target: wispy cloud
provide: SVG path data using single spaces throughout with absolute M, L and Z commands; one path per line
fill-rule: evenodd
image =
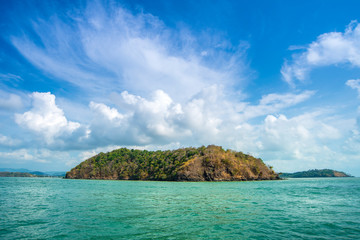
M 23 107 L 23 103 L 21 97 L 15 94 L 5 92 L 0 90 L 1 97 L 0 98 L 0 110 L 17 110 L 22 108 Z
M 23 80 L 22 77 L 14 74 L 9 73 L 5 74 L 1 73 L 3 74 L 0 74 L 0 79 L 1 81 L 12 82 L 14 86 L 15 84 L 16 86 L 16 83 L 21 81 Z
M 255 117 L 262 116 L 269 114 L 277 113 L 279 111 L 288 107 L 293 106 L 306 100 L 313 96 L 316 93 L 313 91 L 305 91 L 298 94 L 291 93 L 281 94 L 269 94 L 262 97 L 258 105 L 248 105 L 245 109 L 243 115 L 245 119 L 250 119 Z
M 41 19 L 33 21 L 33 29 L 40 41 L 36 42 L 26 35 L 12 37 L 11 41 L 21 54 L 37 67 L 61 80 L 74 84 L 90 93 L 96 92 L 105 95 L 109 92 L 120 92 L 126 90 L 142 94 L 161 89 L 173 97 L 183 100 L 197 93 L 200 89 L 213 84 L 231 85 L 240 82 L 248 70 L 245 60 L 246 43 L 235 46 L 220 44 L 218 43 L 225 40 L 200 42 L 187 31 L 178 31 L 169 29 L 155 16 L 141 12 L 134 14 L 120 7 L 108 8 L 97 2 L 90 2 L 83 14 L 74 14 L 66 18 L 54 17 L 47 21 Z M 203 54 L 205 50 L 207 54 Z
M 360 24 L 356 21 L 352 21 L 347 27 L 344 32 L 331 32 L 322 34 L 313 42 L 308 46 L 304 52 L 293 55 L 291 60 L 287 60 L 282 67 L 281 72 L 284 80 L 290 85 L 294 86 L 296 80 L 303 81 L 309 72 L 314 68 L 325 66 L 341 64 L 350 64 L 356 67 L 360 67 Z
M 348 80 L 346 83 L 346 85 L 350 87 L 358 92 L 358 96 L 360 97 L 360 79 L 354 79 L 352 80 Z
M 3 136 L 5 135 L 0 134 L 0 146 L 10 147 L 19 145 L 21 142 L 20 140 L 11 138 L 12 137 Z

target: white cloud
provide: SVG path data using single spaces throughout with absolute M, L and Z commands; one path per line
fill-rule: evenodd
M 338 139 L 341 137 L 340 132 L 335 128 L 316 119 L 316 114 L 303 114 L 289 119 L 283 115 L 276 117 L 272 115 L 268 115 L 265 119 L 262 140 L 263 138 L 263 148 L 269 151 L 287 151 L 294 153 L 293 159 L 300 159 L 303 157 L 297 154 L 301 152 L 305 153 L 313 150 L 310 150 L 319 147 L 321 140 Z
M 89 105 L 92 110 L 97 112 L 101 115 L 103 116 L 110 121 L 115 122 L 121 121 L 124 117 L 123 115 L 118 112 L 115 108 L 111 108 L 101 103 L 90 102 L 90 104 Z
M 31 155 L 27 149 L 20 149 L 18 150 L 6 152 L 0 152 L 0 157 L 7 160 L 12 160 L 16 159 L 18 161 L 34 161 L 34 158 L 32 154 Z
M 118 100 L 117 104 L 123 107 L 124 114 L 120 114 L 117 109 L 108 107 L 104 104 L 91 102 L 90 107 L 94 113 L 93 120 L 90 127 L 92 132 L 92 136 L 97 139 L 104 142 L 122 144 L 138 144 L 142 145 L 173 138 L 176 136 L 178 137 L 182 135 L 181 131 L 178 131 L 178 126 L 174 123 L 178 115 L 182 113 L 181 106 L 172 102 L 174 101 L 164 92 L 160 90 L 154 92 L 153 97 L 149 100 L 129 93 L 125 91 L 115 98 Z
M 303 81 L 308 73 L 314 68 L 331 65 L 344 64 L 348 63 L 356 67 L 360 67 L 360 24 L 356 21 L 352 21 L 347 27 L 344 32 L 335 32 L 325 33 L 321 35 L 307 47 L 305 52 L 298 54 L 294 54 L 291 61 L 286 61 L 282 67 L 281 72 L 285 81 L 291 85 L 295 85 L 295 79 Z
M 184 104 L 175 103 L 169 95 L 161 90 L 155 91 L 149 100 L 123 91 L 117 98 L 117 104 L 124 113 L 120 121 L 112 122 L 105 112 L 96 111 L 103 116 L 93 118 L 96 119 L 91 128 L 95 135 L 101 129 L 105 130 L 107 136 L 111 132 L 118 132 L 116 138 L 123 141 L 118 144 L 125 144 L 124 139 L 126 141 L 131 140 L 135 144 L 156 144 L 177 141 L 187 141 L 186 139 L 193 143 L 197 142 L 201 138 L 214 137 L 218 135 L 223 120 L 232 121 L 233 117 L 237 113 L 233 112 L 231 103 L 222 98 L 220 89 L 216 86 L 212 86 L 203 90 L 202 92 Z
M 31 94 L 32 101 L 32 109 L 22 114 L 16 114 L 15 119 L 16 123 L 23 127 L 28 129 L 44 137 L 45 142 L 49 144 L 53 143 L 55 138 L 64 135 L 71 135 L 74 131 L 80 127 L 80 124 L 76 122 L 68 121 L 64 115 L 63 111 L 56 105 L 55 100 L 55 96 L 50 93 L 45 93 L 35 92 Z
M 9 147 L 19 145 L 21 141 L 20 140 L 11 138 L 12 137 L 5 136 L 1 134 L 0 135 L 0 146 L 4 146 Z
M 346 83 L 346 85 L 357 91 L 359 96 L 360 96 L 360 79 L 355 79 L 357 80 L 348 80 Z
M 69 152 L 59 151 L 54 151 L 44 148 L 23 148 L 15 150 L 4 152 L 0 151 L 0 157 L 2 160 L 2 164 L 11 165 L 17 165 L 22 168 L 27 168 L 31 170 L 40 170 L 47 167 L 47 170 L 55 170 L 59 171 L 64 169 L 64 165 L 68 162 L 74 159 L 78 159 L 78 153 L 73 154 L 69 154 Z
M 59 155 L 55 160 L 68 166 L 73 166 L 83 160 L 96 154 L 100 151 L 106 152 L 122 146 L 144 149 L 176 148 L 184 146 L 195 146 L 213 144 L 221 145 L 227 148 L 244 151 L 261 157 L 281 171 L 288 170 L 296 170 L 300 165 L 304 169 L 309 166 L 331 166 L 334 156 L 345 161 L 334 147 L 333 143 L 344 137 L 338 128 L 331 118 L 326 118 L 327 113 L 323 112 L 306 113 L 289 118 L 279 113 L 310 98 L 314 93 L 307 91 L 301 93 L 271 94 L 260 97 L 258 106 L 247 103 L 230 101 L 223 88 L 218 85 L 214 85 L 205 89 L 186 102 L 181 104 L 174 101 L 168 94 L 161 90 L 153 92 L 152 97 L 146 98 L 124 91 L 116 97 L 116 105 L 110 106 L 102 103 L 90 102 L 89 107 L 92 113 L 89 126 L 85 128 L 78 123 L 68 121 L 62 110 L 55 104 L 55 96 L 49 93 L 33 93 L 31 97 L 33 101 L 31 110 L 22 114 L 17 114 L 15 118 L 17 123 L 44 138 L 48 148 L 56 145 L 57 150 L 63 149 L 86 150 L 76 155 L 72 155 L 65 158 L 60 156 L 62 151 L 31 151 L 19 150 L 0 154 L 5 159 L 12 159 L 16 153 L 22 154 L 21 159 L 26 160 L 47 162 L 53 152 Z M 10 138 L 0 135 L 0 142 L 9 142 Z M 256 117 L 259 124 L 250 123 Z M 69 140 L 69 145 L 58 140 Z M 291 165 L 294 160 L 302 164 Z M 287 168 L 283 167 L 285 162 L 289 163 Z
M 142 95 L 161 89 L 177 100 L 186 100 L 203 88 L 213 84 L 220 84 L 227 86 L 240 83 L 248 68 L 244 62 L 245 51 L 248 46 L 244 44 L 235 47 L 230 44 L 219 44 L 222 40 L 195 39 L 189 32 L 172 30 L 168 28 L 154 15 L 141 13 L 134 14 L 114 5 L 109 9 L 98 3 L 91 1 L 84 15 L 75 14 L 72 19 L 62 19 L 55 17 L 48 21 L 40 20 L 33 20 L 33 29 L 42 44 L 38 44 L 25 36 L 11 38 L 12 43 L 22 55 L 38 68 L 60 79 L 86 89 L 88 93 L 96 92 L 105 95 L 111 92 L 120 92 L 125 89 Z
M 21 99 L 20 96 L 19 96 L 15 94 L 7 93 L 3 91 L 0 90 L 0 95 L 1 93 L 2 97 L 0 97 L 0 109 L 9 110 L 17 110 L 23 107 L 23 104 Z
M 113 98 L 116 102 L 116 107 L 110 107 L 102 103 L 91 102 L 89 106 L 94 114 L 90 126 L 92 141 L 105 146 L 108 144 L 127 145 L 140 145 L 145 146 L 149 144 L 156 144 L 160 145 L 172 142 L 186 143 L 188 145 L 217 144 L 227 146 L 233 146 L 232 142 L 240 138 L 239 131 L 253 127 L 246 122 L 256 117 L 265 116 L 282 110 L 295 105 L 306 100 L 312 96 L 313 92 L 307 91 L 297 94 L 270 94 L 262 97 L 260 101 L 259 105 L 250 105 L 244 102 L 230 101 L 229 97 L 224 93 L 224 89 L 217 85 L 213 85 L 204 89 L 186 102 L 181 104 L 174 101 L 168 94 L 161 90 L 155 91 L 151 98 L 145 98 L 129 93 L 125 91 Z
M 14 74 L 8 73 L 6 74 L 0 73 L 0 82 L 7 82 L 5 83 L 10 84 L 16 87 L 20 81 L 23 81 L 22 77 Z
M 315 92 L 313 91 L 305 91 L 298 94 L 291 93 L 283 94 L 269 94 L 262 97 L 258 105 L 249 105 L 245 107 L 243 115 L 245 119 L 250 119 L 255 117 L 262 116 L 269 114 L 276 113 L 282 109 L 295 105 L 299 103 L 303 102 L 313 96 Z
M 245 137 L 239 137 L 235 142 L 236 148 L 241 149 L 246 149 L 251 153 L 263 158 L 267 163 L 275 166 L 278 171 L 291 171 L 306 170 L 310 168 L 329 167 L 333 166 L 335 162 L 344 161 L 339 157 L 342 155 L 339 146 L 333 144 L 344 137 L 338 129 L 331 122 L 327 123 L 321 113 L 314 112 L 310 114 L 308 113 L 289 118 L 282 114 L 277 116 L 271 115 L 267 115 L 262 123 L 258 125 L 252 125 L 244 124 L 237 129 L 239 134 Z

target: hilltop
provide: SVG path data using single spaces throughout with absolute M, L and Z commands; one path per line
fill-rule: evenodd
M 292 173 L 282 173 L 279 175 L 283 178 L 308 178 L 327 177 L 351 177 L 351 175 L 346 174 L 346 173 L 334 170 L 328 169 L 315 169 L 311 170 Z
M 67 172 L 65 178 L 80 179 L 102 179 L 125 180 L 152 180 L 175 181 L 234 181 L 257 180 L 270 180 L 279 179 L 279 176 L 273 171 L 271 167 L 267 167 L 260 158 L 256 158 L 250 155 L 230 150 L 225 150 L 221 147 L 213 145 L 207 147 L 191 148 L 183 148 L 175 150 L 161 151 L 156 151 L 138 150 L 123 148 L 106 153 L 100 153 L 84 161 L 74 168 Z

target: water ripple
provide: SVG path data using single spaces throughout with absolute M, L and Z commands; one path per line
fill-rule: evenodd
M 360 237 L 360 178 L 337 179 L 301 179 L 284 181 L 195 183 L 185 182 L 153 182 L 131 181 L 70 180 L 42 178 L 0 178 L 0 239 L 161 239 L 333 239 L 355 239 Z

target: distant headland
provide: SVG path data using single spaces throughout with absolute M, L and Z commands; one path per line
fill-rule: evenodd
M 343 172 L 338 171 L 329 169 L 314 169 L 312 170 L 304 171 L 292 173 L 282 173 L 279 175 L 283 178 L 312 178 L 331 177 L 353 177 Z
M 38 171 L 34 171 L 23 168 L 0 168 L 0 177 L 64 177 L 66 172 L 54 171 L 44 172 Z
M 256 158 L 250 155 L 230 150 L 224 150 L 221 146 L 210 145 L 207 147 L 203 146 L 198 148 L 183 148 L 175 150 L 161 151 L 156 151 L 138 150 L 123 148 L 106 153 L 100 153 L 84 161 L 74 168 L 67 172 L 65 178 L 76 179 L 100 179 L 123 180 L 147 180 L 170 181 L 236 181 L 259 180 L 273 180 L 280 179 L 279 175 L 270 167 L 266 166 L 260 158 Z
M 0 177 L 38 177 L 35 175 L 31 174 L 27 172 L 0 172 Z

